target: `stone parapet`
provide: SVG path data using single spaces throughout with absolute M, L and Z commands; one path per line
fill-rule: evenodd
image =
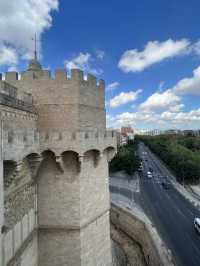
M 119 205 L 112 203 L 110 217 L 111 223 L 131 238 L 139 243 L 142 248 L 143 252 L 147 265 L 152 266 L 175 266 L 173 259 L 166 246 L 149 220 L 146 216 L 141 210 L 137 209 L 132 210 L 126 209 Z
M 0 104 L 3 105 L 13 108 L 28 112 L 35 113 L 36 113 L 36 109 L 33 105 L 33 99 L 31 94 L 23 92 L 23 99 L 21 99 L 17 98 L 17 95 L 18 89 L 15 87 L 6 82 L 2 81 L 1 83 L 0 81 Z
M 7 265 L 16 265 L 11 263 L 11 261 L 15 258 L 17 261 L 17 258 L 21 252 L 20 250 L 26 247 L 29 243 L 31 239 L 29 239 L 33 233 L 36 229 L 37 225 L 36 220 L 36 214 L 34 209 L 30 209 L 30 210 L 14 227 L 3 235 L 3 258 L 0 258 L 0 262 L 1 264 L 1 259 L 3 259 L 1 266 Z M 37 258 L 37 251 L 35 251 L 35 255 Z M 33 264 L 28 264 L 31 265 Z
M 46 150 L 50 150 L 55 153 L 56 156 L 60 156 L 63 152 L 68 151 L 73 151 L 77 153 L 81 156 L 86 152 L 90 150 L 95 150 L 101 153 L 107 148 L 111 147 L 112 148 L 116 148 L 116 136 L 114 131 L 83 131 L 70 132 L 66 130 L 52 130 L 39 132 L 33 129 L 29 130 L 19 130 L 11 131 L 7 130 L 3 132 L 3 142 L 4 146 L 3 153 L 3 159 L 16 161 L 21 160 L 28 155 L 32 153 L 40 154 Z
M 56 155 L 60 155 L 63 151 L 76 151 L 79 155 L 83 155 L 87 151 L 92 150 L 96 150 L 100 152 L 103 152 L 105 148 L 110 147 L 116 148 L 116 139 L 114 131 L 96 131 L 98 132 L 90 131 L 84 131 L 86 132 L 79 131 L 75 132 L 71 132 L 64 130 L 57 131 L 48 131 L 40 133 L 40 147 L 41 151 L 49 149 L 53 151 Z
M 36 113 L 36 108 L 34 106 L 27 103 L 22 100 L 11 97 L 2 93 L 0 93 L 0 104 L 14 108 L 22 110 L 27 112 Z
M 39 145 L 39 134 L 36 130 L 32 129 L 26 130 L 22 129 L 22 130 L 19 129 L 14 131 L 12 130 L 4 130 L 3 133 L 3 160 L 8 160 L 19 161 L 23 159 L 23 158 L 32 153 L 39 153 L 40 150 Z
M 83 71 L 79 69 L 72 69 L 70 74 L 68 75 L 65 69 L 57 69 L 56 68 L 54 78 L 51 74 L 51 71 L 46 70 L 42 70 L 36 71 L 38 72 L 28 70 L 21 73 L 15 72 L 16 71 L 6 72 L 4 78 L 6 82 L 18 81 L 23 80 L 27 80 L 31 81 L 35 79 L 56 80 L 60 81 L 58 80 L 64 81 L 62 80 L 68 81 L 72 80 L 80 82 L 86 82 L 95 86 L 98 86 L 99 88 L 103 87 L 104 89 L 105 85 L 105 84 L 103 80 L 99 80 L 97 83 L 97 79 L 94 75 L 90 74 L 84 75 Z M 2 80 L 2 75 L 0 72 L 0 80 Z

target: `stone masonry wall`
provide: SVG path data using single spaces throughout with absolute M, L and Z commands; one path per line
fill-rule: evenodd
M 49 154 L 49 156 L 43 161 L 39 170 L 37 179 L 38 187 L 38 219 L 39 227 L 64 227 L 75 228 L 80 226 L 80 197 L 79 193 L 80 189 L 80 182 L 79 177 L 76 166 L 76 159 L 73 153 L 69 153 L 68 158 L 70 163 L 69 168 L 66 168 L 64 174 L 58 166 L 56 162 L 53 154 Z
M 110 217 L 111 219 L 111 223 L 113 224 L 123 232 L 131 238 L 139 243 L 142 248 L 143 254 L 144 254 L 147 265 L 152 266 L 173 266 L 175 265 L 172 258 L 170 254 L 168 254 L 166 246 L 163 243 L 155 229 L 152 226 L 150 222 L 140 210 L 137 210 L 135 214 L 133 212 L 119 206 L 112 204 Z
M 111 266 L 112 264 L 111 252 L 110 229 L 109 210 L 102 215 L 98 218 L 96 219 L 87 226 L 82 228 L 80 233 L 81 237 L 81 266 Z
M 2 229 L 4 222 L 4 192 L 3 175 L 3 159 L 2 152 L 3 154 L 2 147 L 2 123 L 0 119 L 0 139 L 1 143 L 0 148 L 0 228 Z M 0 232 L 0 265 L 4 264 L 3 263 L 3 253 L 2 255 L 3 247 L 3 233 L 1 229 Z M 1 114 L 0 117 L 1 119 Z
M 6 160 L 15 161 L 17 168 L 23 160 L 30 160 L 32 167 L 35 163 L 40 165 L 35 178 L 36 188 L 34 183 L 22 183 L 23 179 L 18 178 L 21 185 L 20 195 L 11 190 L 5 198 L 5 217 L 9 230 L 4 237 L 6 262 L 14 257 L 13 264 L 7 266 L 27 265 L 32 266 L 91 266 L 98 265 L 110 266 L 112 262 L 111 257 L 111 250 L 109 218 L 108 166 L 107 162 L 110 157 L 105 149 L 115 149 L 114 133 L 109 134 L 105 132 L 106 127 L 105 118 L 105 85 L 103 81 L 98 82 L 93 75 L 88 75 L 86 81 L 81 70 L 72 70 L 70 79 L 63 70 L 56 71 L 55 79 L 51 78 L 50 72 L 45 70 L 29 70 L 22 73 L 20 81 L 16 72 L 5 73 L 5 81 L 15 87 L 13 91 L 15 98 L 23 100 L 25 96 L 28 100 L 33 95 L 33 104 L 36 109 L 35 113 L 27 112 L 14 108 L 0 106 L 0 110 L 4 115 L 4 138 L 6 150 L 3 155 Z M 31 235 L 34 227 L 38 225 L 38 249 L 35 240 L 25 243 Z M 38 265 L 37 264 L 37 248 L 39 252 Z M 37 204 L 34 200 L 37 192 Z M 37 209 L 37 223 L 35 217 Z M 8 244 L 12 242 L 13 248 Z
M 64 231 L 66 230 L 53 229 L 51 230 L 39 229 L 39 237 L 38 241 L 39 245 L 39 261 L 38 266 L 62 266 L 66 265 L 73 266 L 77 266 L 81 265 L 81 256 L 80 235 L 80 231 L 78 230 Z
M 93 218 L 103 214 L 104 212 L 109 210 L 110 206 L 110 196 L 108 186 L 108 166 L 107 159 L 104 154 L 100 158 L 97 152 L 97 160 L 95 163 L 95 157 L 94 150 L 86 153 L 83 161 L 83 165 L 80 178 L 80 200 L 81 222 L 82 225 L 86 223 Z
M 95 76 L 88 75 L 88 80 L 83 80 L 83 72 L 79 70 L 72 70 L 71 79 L 63 78 L 63 75 L 56 75 L 55 79 L 51 79 L 50 74 L 43 70 L 36 73 L 28 71 L 22 73 L 21 80 L 17 80 L 17 76 L 16 73 L 10 73 L 10 75 L 6 75 L 6 81 L 18 89 L 18 97 L 24 98 L 24 92 L 29 93 L 33 95 L 33 101 L 38 111 L 39 117 L 39 126 L 41 129 L 50 128 L 58 128 L 63 127 L 70 130 L 75 130 L 81 128 L 81 130 L 89 128 L 87 122 L 89 118 L 90 129 L 101 128 L 105 128 L 105 123 L 104 96 L 105 84 L 101 80 L 98 86 Z M 40 78 L 33 79 L 35 73 Z M 83 108 L 86 112 L 81 112 Z M 86 108 L 83 106 L 89 106 Z

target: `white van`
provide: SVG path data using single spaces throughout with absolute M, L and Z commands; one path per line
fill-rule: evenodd
M 194 226 L 197 232 L 200 233 L 200 218 L 197 218 L 197 216 L 194 220 Z

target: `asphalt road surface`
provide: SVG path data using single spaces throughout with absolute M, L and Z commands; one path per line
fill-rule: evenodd
M 187 200 L 171 185 L 169 189 L 163 188 L 162 183 L 164 181 L 170 184 L 171 177 L 169 172 L 152 152 L 142 143 L 140 143 L 138 152 L 143 161 L 143 170 L 141 173 L 140 184 L 139 203 L 146 213 L 151 219 L 163 239 L 174 256 L 176 264 L 180 266 L 200 266 L 200 235 L 195 231 L 193 223 L 195 217 L 200 217 L 200 211 L 196 208 Z M 153 174 L 152 178 L 147 178 L 147 172 L 151 169 Z

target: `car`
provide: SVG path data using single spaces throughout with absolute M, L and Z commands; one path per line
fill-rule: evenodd
M 199 234 L 200 232 L 200 218 L 196 217 L 195 217 L 194 221 L 194 225 L 195 229 Z
M 143 166 L 140 166 L 138 169 L 139 172 L 142 172 L 143 170 Z
M 152 173 L 153 172 L 153 168 L 151 167 L 149 167 L 149 171 Z
M 170 189 L 170 183 L 165 181 L 164 181 L 161 183 L 163 188 L 166 189 Z
M 147 174 L 147 178 L 151 179 L 153 177 L 151 172 L 148 171 Z

